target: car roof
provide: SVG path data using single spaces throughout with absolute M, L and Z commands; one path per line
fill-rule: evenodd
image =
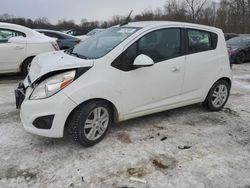
M 45 29 L 35 29 L 36 31 L 41 32 L 46 32 L 55 33 L 61 35 L 69 37 L 67 38 L 72 38 L 77 39 L 77 38 L 73 36 L 66 33 L 64 33 L 60 31 Z
M 131 22 L 127 24 L 122 26 L 123 27 L 132 27 L 147 28 L 163 26 L 170 26 L 187 27 L 198 28 L 206 30 L 211 30 L 216 32 L 221 31 L 220 29 L 213 27 L 204 25 L 188 23 L 184 22 L 165 21 L 141 21 L 139 22 Z
M 14 30 L 25 33 L 27 37 L 28 36 L 33 36 L 38 35 L 41 34 L 36 31 L 26 27 L 19 25 L 10 23 L 0 22 L 0 28 Z

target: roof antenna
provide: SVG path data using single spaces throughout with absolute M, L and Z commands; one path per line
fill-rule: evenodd
M 130 20 L 131 15 L 133 11 L 134 10 L 131 10 L 128 16 L 125 21 L 120 24 L 120 26 L 122 26 L 128 24 Z

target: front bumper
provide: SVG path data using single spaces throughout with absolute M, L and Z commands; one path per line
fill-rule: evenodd
M 20 109 L 22 103 L 25 98 L 25 88 L 23 84 L 24 83 L 19 83 L 18 87 L 15 91 L 14 90 L 15 94 L 16 108 L 19 109 Z
M 48 98 L 39 100 L 29 100 L 27 96 L 26 97 L 23 101 L 21 105 L 20 115 L 21 121 L 25 129 L 26 130 L 31 133 L 38 135 L 47 137 L 58 138 L 63 137 L 64 127 L 68 117 L 71 112 L 76 106 L 76 104 L 71 100 L 61 91 L 54 95 Z M 48 129 L 38 128 L 34 125 L 34 121 L 42 117 L 50 116 L 53 115 L 53 119 L 52 123 L 51 128 Z M 31 93 L 30 88 L 27 88 L 27 92 L 25 93 Z

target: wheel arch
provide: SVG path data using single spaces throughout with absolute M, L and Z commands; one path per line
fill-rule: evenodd
M 25 58 L 19 66 L 19 72 L 22 72 L 23 65 L 26 61 L 31 59 L 31 60 L 36 56 L 32 55 L 34 56 L 30 56 L 26 58 Z
M 214 83 L 213 85 L 217 82 L 221 80 L 225 80 L 229 85 L 231 90 L 232 82 L 233 81 L 229 78 L 227 77 L 223 77 L 219 79 L 215 82 Z
M 213 86 L 219 81 L 224 80 L 229 84 L 231 90 L 232 82 L 232 80 L 228 77 L 223 77 L 219 79 L 218 79 L 212 83 L 206 93 L 205 99 L 203 100 L 206 100 L 208 95 L 209 95 L 209 93 Z
M 91 98 L 93 99 L 89 99 L 81 103 L 74 108 L 69 114 L 66 120 L 64 127 L 64 129 L 68 127 L 68 122 L 72 114 L 81 106 L 86 103 L 93 101 L 103 101 L 107 103 L 111 106 L 113 118 L 111 119 L 115 122 L 118 122 L 119 116 L 117 108 L 112 102 L 106 99 L 102 98 Z

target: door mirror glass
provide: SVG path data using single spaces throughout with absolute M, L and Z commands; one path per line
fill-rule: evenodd
M 144 67 L 153 66 L 154 64 L 154 62 L 149 56 L 142 54 L 138 56 L 137 56 L 135 60 L 134 61 L 133 66 L 136 67 Z

